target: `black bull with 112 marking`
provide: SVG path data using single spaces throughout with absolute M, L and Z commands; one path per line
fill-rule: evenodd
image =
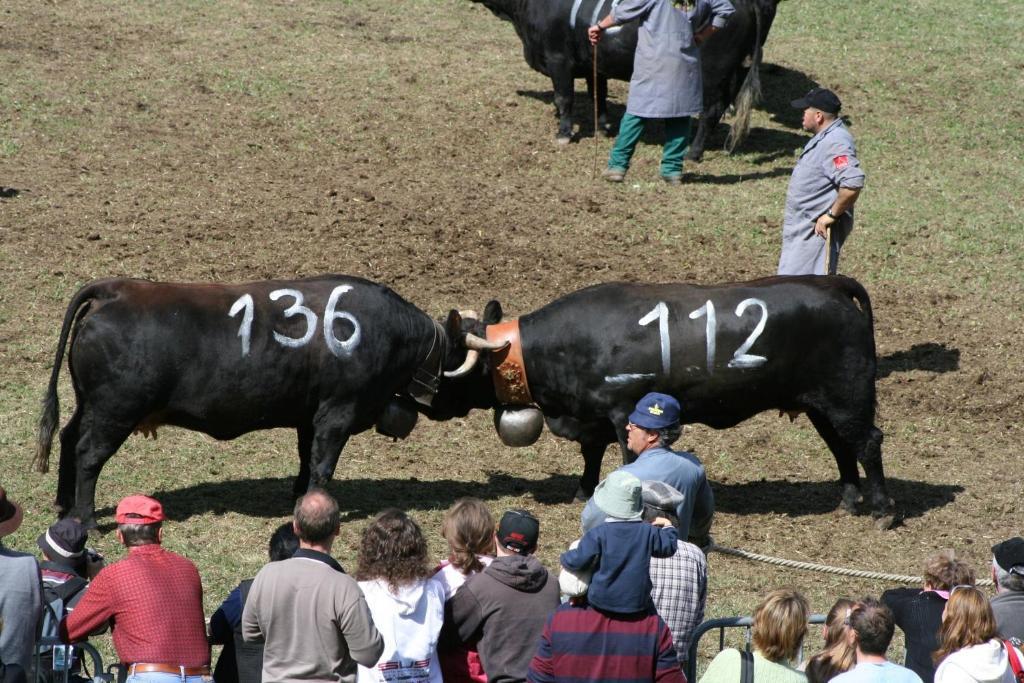
M 541 412 L 553 434 L 579 442 L 585 462 L 580 494 L 590 496 L 597 483 L 605 447 L 617 440 L 627 461 L 625 426 L 635 402 L 651 390 L 675 395 L 682 402 L 684 422 L 729 428 L 765 410 L 806 414 L 831 451 L 839 468 L 843 507 L 854 513 L 862 497 L 858 461 L 867 479 L 863 497 L 880 528 L 894 524 L 893 504 L 886 491 L 881 454 L 882 432 L 874 425 L 876 361 L 872 312 L 868 294 L 856 280 L 840 276 L 777 277 L 715 286 L 608 283 L 572 293 L 518 319 L 525 396 Z M 448 374 L 431 406 L 420 409 L 434 420 L 451 418 L 477 408 L 494 408 L 499 426 L 503 411 L 517 411 L 523 406 L 502 405 L 494 377 L 494 363 L 501 360 L 505 344 L 495 341 L 472 350 L 462 368 Z M 501 305 L 491 300 L 480 319 L 463 319 L 462 330 L 484 338 L 502 319 Z

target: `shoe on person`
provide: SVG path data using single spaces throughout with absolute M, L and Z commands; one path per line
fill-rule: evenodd
M 662 175 L 661 178 L 666 184 L 673 186 L 678 186 L 682 184 L 682 175 Z
M 625 169 L 609 167 L 602 172 L 602 176 L 609 182 L 619 183 L 623 182 L 626 171 Z

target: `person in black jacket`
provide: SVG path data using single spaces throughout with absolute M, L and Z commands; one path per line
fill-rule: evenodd
M 212 644 L 224 645 L 212 675 L 216 683 L 260 683 L 262 676 L 263 643 L 247 643 L 242 639 L 241 626 L 242 613 L 253 579 L 248 579 L 241 582 L 229 595 L 210 618 L 210 640 Z M 291 558 L 299 548 L 299 540 L 294 530 L 292 521 L 280 525 L 271 536 L 269 544 L 269 560 L 273 562 Z
M 958 585 L 975 585 L 974 571 L 964 562 L 958 559 L 953 549 L 946 549 L 928 558 L 924 566 L 923 588 L 901 588 L 886 590 L 880 599 L 893 612 L 895 623 L 904 631 L 906 646 L 905 666 L 918 674 L 924 683 L 933 683 L 935 668 L 931 656 L 939 648 L 939 630 L 942 620 L 942 615 L 951 590 Z

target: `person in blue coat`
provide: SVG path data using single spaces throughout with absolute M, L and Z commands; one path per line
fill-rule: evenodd
M 628 418 L 627 431 L 627 448 L 638 456 L 635 461 L 616 470 L 628 472 L 642 481 L 661 481 L 678 490 L 683 496 L 676 509 L 678 537 L 682 540 L 688 539 L 704 549 L 710 542 L 709 532 L 714 510 L 714 497 L 703 466 L 693 453 L 671 450 L 671 446 L 681 435 L 681 408 L 677 399 L 665 394 L 652 392 L 642 398 Z M 589 529 L 602 522 L 606 516 L 592 497 L 582 512 L 582 529 Z
M 590 43 L 597 45 L 604 30 L 630 21 L 639 20 L 637 44 L 626 112 L 620 123 L 619 133 L 603 175 L 608 181 L 621 182 L 629 166 L 630 160 L 648 119 L 664 119 L 665 140 L 660 171 L 661 178 L 672 185 L 681 184 L 684 155 L 689 143 L 692 118 L 703 110 L 700 45 L 725 25 L 735 10 L 729 0 L 695 0 L 691 2 L 672 0 L 621 0 L 610 13 L 588 29 Z

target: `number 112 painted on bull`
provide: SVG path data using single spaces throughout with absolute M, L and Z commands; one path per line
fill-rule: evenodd
M 758 306 L 761 310 L 761 316 L 758 323 L 742 345 L 735 351 L 732 358 L 726 365 L 730 368 L 752 368 L 761 366 L 767 361 L 766 357 L 747 353 L 762 333 L 768 320 L 767 306 L 764 301 L 756 298 L 749 298 L 740 302 L 735 311 L 736 317 L 741 317 L 749 306 Z M 666 376 L 670 374 L 670 335 L 668 323 L 669 311 L 665 302 L 659 302 L 655 307 L 638 321 L 639 326 L 646 326 L 657 320 L 659 324 L 659 330 L 662 370 Z M 689 319 L 695 320 L 702 317 L 706 318 L 705 330 L 706 344 L 706 367 L 709 375 L 713 373 L 716 350 L 717 319 L 715 306 L 711 300 L 707 300 L 704 305 L 688 314 Z

